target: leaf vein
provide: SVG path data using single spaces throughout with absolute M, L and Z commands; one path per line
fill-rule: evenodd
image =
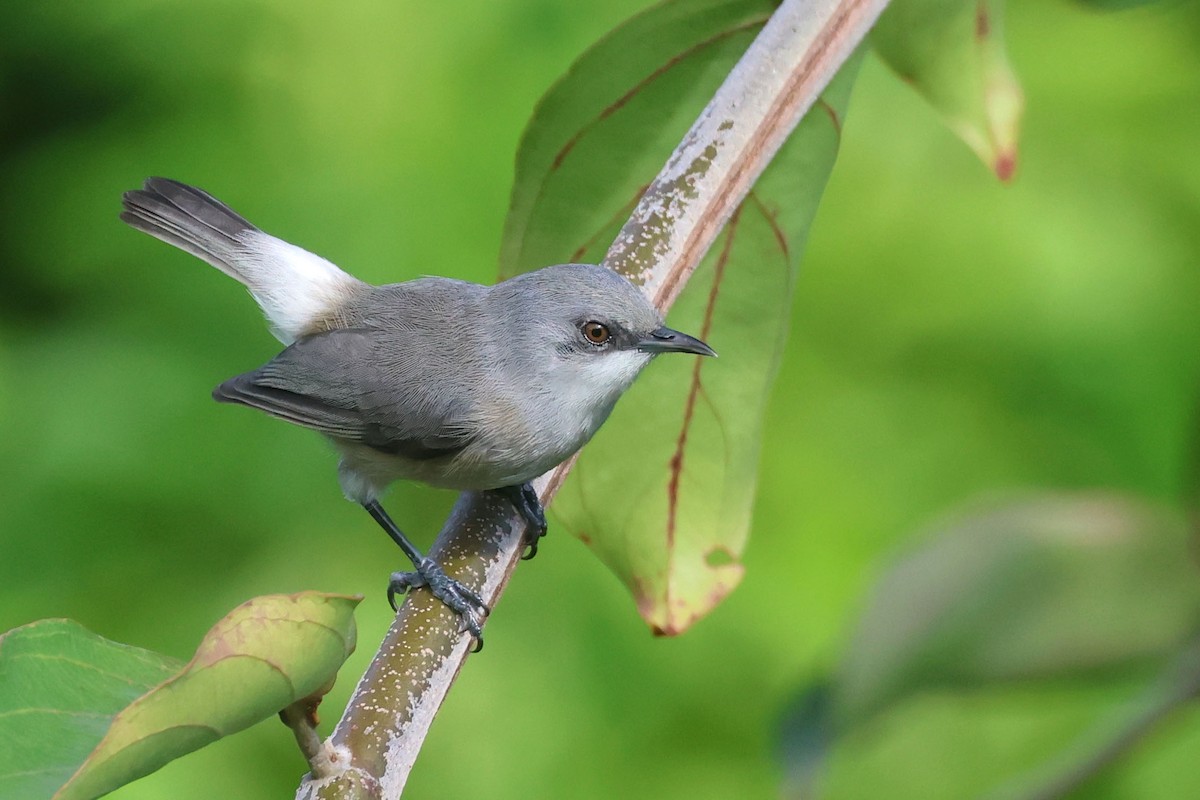
M 698 357 L 694 364 L 680 432 L 677 438 L 675 451 L 669 463 L 670 477 L 668 484 L 667 553 L 668 576 L 672 570 L 671 563 L 674 557 L 680 482 L 683 468 L 685 450 L 695 408 L 696 398 L 701 390 L 700 374 L 704 361 Z M 706 339 L 710 331 L 716 302 L 736 236 L 742 208 L 740 205 L 730 219 L 726 229 L 725 241 L 716 261 L 713 282 L 707 299 L 700 337 Z M 669 608 L 670 583 L 669 579 L 666 583 L 667 603 Z
M 25 653 L 11 656 L 8 658 L 14 662 L 20 659 L 38 659 L 48 661 L 59 662 L 87 669 L 99 675 L 134 686 L 143 685 L 126 676 L 103 669 L 92 663 L 60 655 L 43 653 Z

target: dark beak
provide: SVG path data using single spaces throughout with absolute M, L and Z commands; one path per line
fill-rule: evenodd
M 675 330 L 665 327 L 660 327 L 638 342 L 637 348 L 645 352 L 653 353 L 674 352 L 691 353 L 706 356 L 716 357 L 717 353 L 701 340 Z

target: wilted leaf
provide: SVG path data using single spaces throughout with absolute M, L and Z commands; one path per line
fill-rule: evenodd
M 354 647 L 353 610 L 360 598 L 311 593 L 257 598 L 238 607 L 209 630 L 190 663 L 103 639 L 70 620 L 45 620 L 14 629 L 0 637 L 0 798 L 75 800 L 94 798 L 153 771 L 177 757 L 270 716 L 327 683 Z
M 920 548 L 896 561 L 878 581 L 857 627 L 837 680 L 839 706 L 846 719 L 859 720 L 920 689 L 950 685 L 971 685 L 1003 679 L 1052 676 L 1173 654 L 1200 630 L 1200 578 L 1190 551 L 1187 525 L 1179 517 L 1120 495 L 1043 496 L 961 518 L 931 538 Z
M 836 154 L 840 127 L 854 70 L 852 66 L 838 77 L 789 140 L 732 220 L 671 311 L 670 325 L 708 339 L 723 357 L 717 361 L 670 355 L 657 360 L 618 405 L 613 417 L 584 451 L 554 505 L 559 517 L 617 573 L 634 595 L 642 615 L 657 633 L 678 634 L 720 602 L 739 582 L 757 471 L 763 412 L 786 335 L 795 273 L 807 231 Z M 541 103 L 522 144 L 502 259 L 505 276 L 562 261 L 599 261 L 641 193 L 773 10 L 773 3 L 747 0 L 665 2 L 632 19 L 586 53 Z
M 912 84 L 940 114 L 946 123 L 1003 180 L 1008 180 L 1015 169 L 1020 118 L 1023 108 L 1023 95 L 1006 57 L 1002 27 L 1003 0 L 894 0 L 882 16 L 872 33 L 872 42 L 879 55 L 899 76 Z

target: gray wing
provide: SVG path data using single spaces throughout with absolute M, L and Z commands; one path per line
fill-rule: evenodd
M 383 452 L 421 460 L 453 455 L 464 449 L 473 438 L 467 416 L 470 410 L 429 389 L 426 377 L 392 364 L 384 371 L 385 361 L 377 351 L 379 331 L 367 329 L 341 329 L 310 336 L 295 342 L 262 368 L 235 377 L 219 385 L 212 394 L 217 401 L 248 405 L 284 420 L 339 439 L 359 442 Z

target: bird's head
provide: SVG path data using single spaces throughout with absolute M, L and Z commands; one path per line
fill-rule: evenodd
M 703 341 L 665 326 L 660 314 L 636 286 L 615 272 L 598 265 L 568 264 L 552 266 L 514 277 L 491 289 L 503 306 L 515 310 L 512 319 L 522 331 L 516 346 L 533 355 L 540 375 L 549 377 L 554 385 L 545 388 L 585 403 L 589 397 L 599 406 L 610 406 L 650 361 L 658 354 L 676 352 L 712 356 L 717 354 Z

